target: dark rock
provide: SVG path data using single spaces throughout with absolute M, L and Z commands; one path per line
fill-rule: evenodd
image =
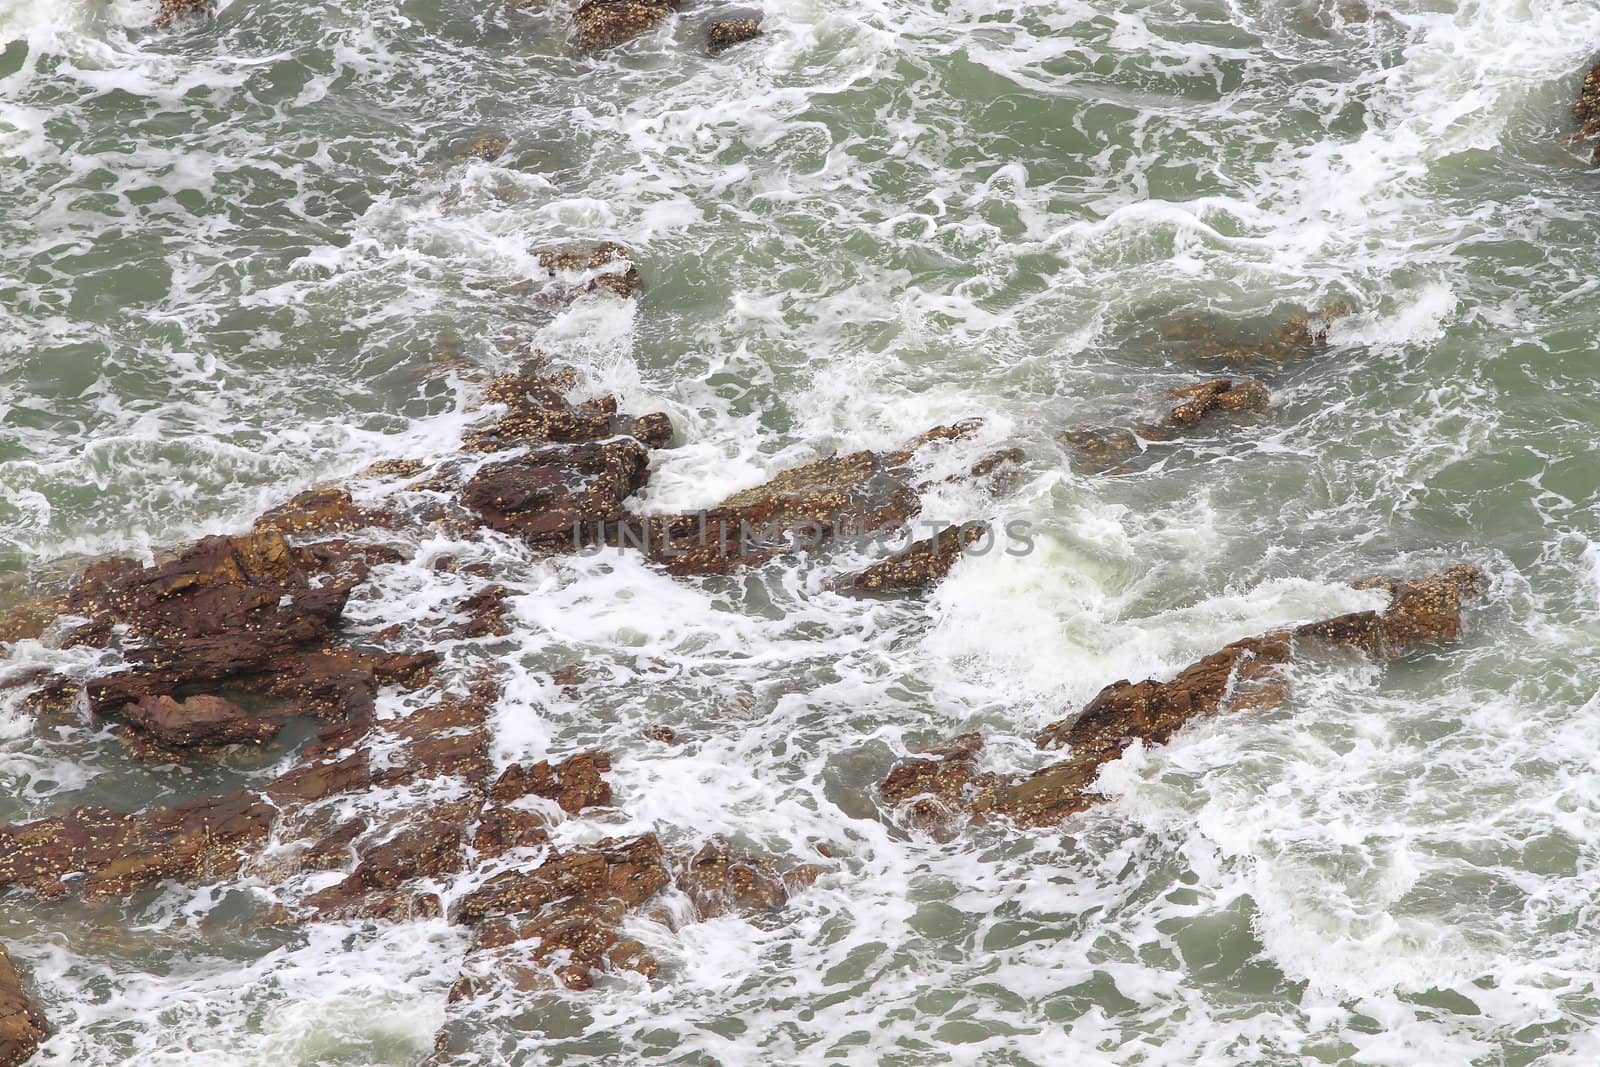
M 23 989 L 21 978 L 4 947 L 0 945 L 0 1067 L 18 1067 L 32 1057 L 40 1044 L 49 1035 L 49 1028 L 44 1015 Z
M 465 484 L 460 501 L 490 528 L 519 536 L 538 546 L 575 548 L 601 538 L 605 527 L 617 525 L 625 515 L 621 503 L 648 480 L 648 454 L 644 446 L 631 439 L 623 438 L 603 442 L 547 446 L 505 462 L 485 466 Z
M 715 22 L 709 28 L 707 34 L 708 52 L 714 56 L 735 45 L 762 36 L 756 19 L 735 19 Z

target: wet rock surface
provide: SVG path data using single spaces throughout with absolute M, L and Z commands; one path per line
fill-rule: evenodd
M 215 11 L 215 0 L 160 0 L 158 13 L 153 25 L 158 28 L 165 28 L 185 20 L 211 16 Z
M 571 250 L 552 250 L 539 253 L 538 264 L 548 272 L 551 281 L 562 282 L 564 287 L 558 298 L 566 301 L 586 293 L 605 292 L 624 298 L 634 296 L 642 290 L 642 280 L 632 255 L 626 248 L 613 242 L 603 242 L 589 249 Z M 655 6 L 626 3 L 612 4 L 605 0 L 591 0 L 583 6 L 602 8 Z M 581 19 L 585 10 L 581 6 L 577 16 Z
M 579 52 L 588 53 L 617 46 L 644 34 L 673 14 L 678 4 L 666 0 L 583 0 L 573 16 L 573 35 Z
M 856 589 L 872 592 L 923 589 L 935 584 L 947 574 L 968 548 L 987 537 L 993 537 L 992 533 L 984 524 L 972 523 L 959 526 L 949 526 L 928 539 L 918 542 L 887 560 L 872 566 L 851 579 L 850 584 Z
M 4 946 L 0 946 L 0 1067 L 17 1067 L 29 1059 L 49 1033 L 49 1027 L 44 1015 L 23 989 L 21 977 Z
M 1385 589 L 1392 597 L 1386 609 L 1354 613 L 1235 642 L 1184 669 L 1171 680 L 1117 681 L 1107 686 L 1077 715 L 1048 725 L 1036 738 L 1039 749 L 1069 749 L 1068 758 L 1017 781 L 976 770 L 982 740 L 968 734 L 929 754 L 897 764 L 879 790 L 889 805 L 903 805 L 913 826 L 937 829 L 961 812 L 981 819 L 998 815 L 1023 826 L 1048 826 L 1097 802 L 1092 786 L 1100 768 L 1136 741 L 1147 746 L 1167 744 L 1188 722 L 1226 712 L 1278 704 L 1287 695 L 1282 670 L 1304 645 L 1351 648 L 1378 658 L 1400 655 L 1423 646 L 1457 639 L 1463 601 L 1484 591 L 1483 573 L 1469 565 L 1457 565 L 1422 580 L 1365 579 L 1357 587 Z
M 1600 129 L 1600 64 L 1588 71 L 1583 81 L 1578 99 L 1573 106 L 1573 115 L 1579 127 L 1573 138 L 1574 142 L 1594 146 L 1591 150 L 1591 161 L 1600 165 Z
M 977 421 L 931 428 L 906 449 L 890 452 L 863 451 L 823 459 L 785 470 L 763 485 L 740 491 L 707 511 L 675 515 L 632 517 L 620 524 L 613 542 L 640 548 L 674 575 L 724 574 L 789 553 L 809 551 L 840 538 L 860 537 L 897 527 L 915 516 L 922 508 L 911 464 L 921 449 L 936 442 L 956 440 L 977 430 Z
M 757 20 L 746 18 L 719 21 L 711 24 L 707 32 L 707 51 L 714 56 L 736 45 L 756 38 L 762 35 Z
M 1111 427 L 1081 429 L 1062 433 L 1057 440 L 1072 451 L 1074 468 L 1086 473 L 1113 473 L 1131 469 L 1128 464 L 1141 454 L 1141 443 L 1173 441 L 1184 433 L 1204 428 L 1226 417 L 1266 412 L 1270 403 L 1270 393 L 1261 381 L 1216 378 L 1172 391 L 1167 396 L 1168 401 L 1177 401 L 1159 421 L 1130 429 Z

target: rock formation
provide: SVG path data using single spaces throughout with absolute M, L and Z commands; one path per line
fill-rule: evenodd
M 1002 816 L 1024 826 L 1048 826 L 1093 804 L 1099 797 L 1091 790 L 1099 769 L 1136 741 L 1148 746 L 1166 744 L 1188 722 L 1226 712 L 1275 704 L 1285 696 L 1281 670 L 1303 646 L 1326 645 L 1348 647 L 1375 657 L 1397 656 L 1425 644 L 1455 640 L 1464 599 L 1482 592 L 1483 576 L 1475 567 L 1461 564 L 1416 582 L 1384 578 L 1363 580 L 1357 587 L 1385 589 L 1392 597 L 1385 610 L 1358 612 L 1238 641 L 1186 668 L 1170 681 L 1115 682 L 1105 687 L 1077 716 L 1048 725 L 1036 739 L 1040 749 L 1069 748 L 1069 757 L 1019 781 L 976 769 L 983 740 L 976 734 L 966 735 L 937 750 L 897 765 L 880 788 L 890 805 L 908 804 L 907 813 L 916 825 L 935 828 L 962 811 L 977 817 Z
M 1167 399 L 1179 401 L 1156 423 L 1140 426 L 1132 430 L 1113 427 L 1090 428 L 1066 432 L 1058 436 L 1058 441 L 1073 451 L 1074 467 L 1086 473 L 1114 472 L 1139 452 L 1140 441 L 1157 442 L 1173 440 L 1183 433 L 1202 427 L 1221 417 L 1267 411 L 1270 398 L 1265 385 L 1258 381 L 1237 382 L 1227 378 L 1216 378 L 1167 393 Z
M 617 46 L 648 32 L 672 14 L 679 4 L 671 0 L 582 0 L 573 17 L 575 44 L 582 54 Z
M 1593 162 L 1600 164 L 1600 118 L 1600 64 L 1588 72 L 1581 87 L 1580 94 L 1573 108 L 1573 115 L 1579 127 L 1571 140 L 1576 143 L 1596 144 L 1591 157 Z
M 44 1015 L 22 989 L 21 978 L 4 947 L 0 945 L 0 1067 L 18 1067 L 29 1059 L 48 1035 L 49 1029 Z
M 714 56 L 735 45 L 762 36 L 757 20 L 745 18 L 719 21 L 712 24 L 707 30 L 707 42 L 708 52 Z

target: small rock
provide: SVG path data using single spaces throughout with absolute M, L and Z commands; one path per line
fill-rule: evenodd
M 709 27 L 707 35 L 709 53 L 714 56 L 732 46 L 761 36 L 761 31 L 757 22 L 752 19 L 735 19 L 715 22 Z

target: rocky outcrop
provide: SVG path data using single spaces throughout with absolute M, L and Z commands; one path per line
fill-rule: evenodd
M 574 41 L 581 54 L 617 46 L 646 33 L 671 15 L 679 5 L 671 0 L 582 0 L 573 17 Z
M 1375 657 L 1396 656 L 1423 645 L 1454 640 L 1458 636 L 1463 600 L 1482 592 L 1483 576 L 1474 566 L 1458 565 L 1423 580 L 1367 579 L 1357 586 L 1384 589 L 1392 597 L 1385 610 L 1354 613 L 1238 641 L 1186 668 L 1171 680 L 1119 681 L 1105 687 L 1078 715 L 1048 725 L 1036 739 L 1040 749 L 1070 749 L 1068 758 L 1017 781 L 976 769 L 982 740 L 969 734 L 940 749 L 896 766 L 880 788 L 884 799 L 892 805 L 907 804 L 909 818 L 920 827 L 937 827 L 960 812 L 980 817 L 1000 816 L 1025 826 L 1045 826 L 1088 807 L 1099 798 L 1091 789 L 1100 768 L 1135 742 L 1148 746 L 1165 744 L 1190 721 L 1231 711 L 1277 704 L 1286 695 L 1280 670 L 1305 645 L 1348 647 Z
M 490 382 L 485 392 L 485 401 L 502 412 L 491 424 L 466 434 L 463 445 L 468 452 L 491 453 L 535 444 L 598 442 L 616 436 L 629 436 L 650 448 L 663 447 L 673 436 L 672 424 L 663 412 L 636 417 L 619 414 L 617 398 L 608 395 L 575 404 L 565 397 L 571 382 L 558 376 L 520 374 L 500 376 Z
M 632 255 L 626 248 L 612 242 L 603 242 L 590 249 L 545 251 L 538 256 L 538 264 L 547 271 L 551 281 L 563 283 L 558 299 L 565 301 L 586 293 L 607 292 L 624 299 L 635 295 L 642 290 L 642 281 Z M 600 0 L 600 7 L 611 6 Z
M 618 527 L 626 517 L 622 502 L 645 484 L 649 477 L 648 449 L 631 437 L 607 441 L 545 446 L 508 461 L 484 466 L 465 484 L 460 497 L 463 504 L 488 528 L 517 536 L 535 545 L 569 550 L 604 539 L 606 530 Z
M 709 54 L 714 56 L 737 44 L 754 39 L 762 35 L 757 20 L 746 18 L 719 21 L 710 25 L 707 32 L 707 47 Z
M 1596 65 L 1585 77 L 1578 98 L 1573 108 L 1573 115 L 1578 124 L 1578 129 L 1572 138 L 1573 143 L 1596 144 L 1591 156 L 1591 161 L 1600 165 L 1600 118 L 1600 65 Z
M 935 584 L 947 574 L 969 546 L 992 535 L 985 523 L 970 523 L 946 527 L 929 539 L 915 543 L 902 552 L 855 575 L 849 582 L 853 588 L 870 592 L 879 592 L 922 589 Z
M 700 919 L 709 919 L 731 914 L 757 917 L 782 910 L 793 894 L 810 887 L 823 870 L 812 864 L 801 864 L 785 870 L 772 860 L 736 849 L 725 841 L 714 838 L 697 851 L 674 856 L 670 862 L 676 887 L 687 895 Z
M 1119 470 L 1140 451 L 1140 443 L 1171 441 L 1186 432 L 1201 428 L 1222 417 L 1265 412 L 1269 407 L 1270 396 L 1264 384 L 1258 381 L 1237 382 L 1228 378 L 1216 378 L 1167 393 L 1167 399 L 1178 401 L 1158 422 L 1129 429 L 1106 427 L 1069 431 L 1058 436 L 1058 441 L 1072 450 L 1076 468 L 1087 473 L 1101 473 Z
M 153 25 L 158 28 L 165 28 L 186 19 L 211 16 L 215 10 L 215 0 L 160 0 L 158 13 Z
M 43 1014 L 23 989 L 21 978 L 4 947 L 0 945 L 0 1067 L 17 1067 L 29 1060 L 49 1033 L 49 1027 Z
M 677 575 L 724 574 L 789 553 L 809 551 L 836 539 L 865 536 L 899 527 L 919 512 L 921 505 L 911 466 L 919 450 L 935 442 L 956 440 L 973 432 L 980 423 L 970 421 L 931 429 L 905 450 L 890 452 L 863 451 L 831 457 L 786 470 L 763 485 L 736 493 L 711 509 L 688 514 L 628 517 L 619 523 L 610 542 L 639 548 Z

